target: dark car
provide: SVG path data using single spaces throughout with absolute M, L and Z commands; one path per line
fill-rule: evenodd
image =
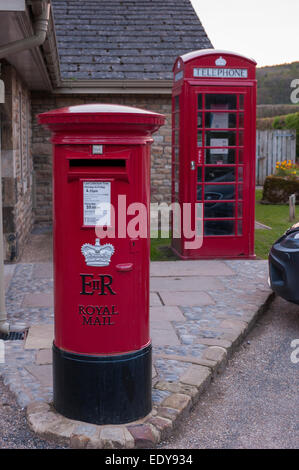
M 299 304 L 299 223 L 293 226 L 281 237 L 275 242 L 270 251 L 269 256 L 269 285 L 276 294 L 288 301 Z

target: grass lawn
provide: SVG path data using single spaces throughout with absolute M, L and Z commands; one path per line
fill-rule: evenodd
M 151 261 L 167 261 L 179 259 L 174 255 L 170 247 L 171 245 L 171 239 L 169 238 L 157 238 L 159 239 L 152 238 L 151 241 Z
M 299 214 L 296 218 L 296 221 L 292 222 L 289 221 L 289 209 L 288 205 L 271 205 L 259 204 L 262 197 L 262 190 L 256 190 L 256 210 L 255 219 L 260 222 L 272 228 L 272 230 L 260 230 L 262 229 L 255 230 L 255 252 L 258 258 L 267 259 L 269 251 L 272 245 L 290 226 L 299 221 Z
M 272 245 L 290 226 L 299 221 L 299 209 L 297 209 L 298 213 L 296 221 L 292 222 L 289 221 L 289 209 L 288 205 L 271 205 L 259 204 L 262 197 L 262 190 L 256 190 L 256 210 L 255 219 L 259 222 L 272 228 L 272 230 L 262 229 L 255 230 L 255 252 L 258 258 L 267 260 L 269 251 Z M 170 247 L 171 243 L 170 238 L 162 238 L 154 239 L 151 239 L 151 261 L 165 261 L 178 259 L 172 252 Z

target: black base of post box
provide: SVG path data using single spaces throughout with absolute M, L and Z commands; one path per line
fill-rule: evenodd
M 151 345 L 133 353 L 111 356 L 95 356 L 75 354 L 59 349 L 53 343 L 53 378 L 54 408 L 61 414 L 71 419 L 96 424 L 122 424 L 134 421 L 142 418 L 149 414 L 152 408 L 152 368 Z

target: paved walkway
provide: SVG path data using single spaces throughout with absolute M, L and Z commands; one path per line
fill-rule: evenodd
M 225 261 L 211 260 L 191 261 L 152 262 L 151 267 L 151 334 L 153 346 L 153 412 L 143 420 L 122 426 L 96 426 L 69 420 L 56 413 L 51 406 L 52 396 L 52 381 L 51 348 L 53 337 L 53 293 L 52 264 L 48 262 L 26 263 L 5 266 L 7 310 L 11 324 L 21 322 L 26 324 L 29 329 L 26 341 L 5 341 L 5 363 L 0 365 L 0 373 L 9 387 L 14 393 L 20 406 L 27 407 L 27 418 L 32 429 L 42 436 L 55 439 L 73 447 L 127 448 L 140 447 L 152 447 L 170 434 L 179 419 L 187 416 L 190 410 L 215 374 L 223 369 L 228 357 L 240 342 L 253 323 L 259 311 L 269 300 L 271 293 L 267 285 L 267 262 L 235 260 Z

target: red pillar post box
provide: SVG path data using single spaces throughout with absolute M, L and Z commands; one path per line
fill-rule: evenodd
M 183 223 L 184 216 L 173 228 L 172 249 L 183 259 L 220 258 L 254 258 L 255 167 L 256 151 L 256 81 L 255 76 L 256 62 L 235 53 L 211 49 L 192 52 L 177 58 L 174 65 L 173 100 L 173 128 L 172 167 L 173 171 L 172 202 L 180 205 L 182 210 L 184 204 L 192 204 L 192 223 L 197 239 L 190 243 Z
M 151 345 L 149 333 L 149 257 L 150 245 L 149 222 L 150 194 L 150 148 L 153 133 L 164 123 L 164 116 L 143 110 L 123 106 L 94 104 L 58 109 L 39 115 L 39 123 L 49 128 L 52 133 L 53 151 L 54 233 L 54 269 L 55 335 L 53 348 L 54 402 L 56 410 L 69 418 L 97 424 L 119 424 L 136 420 L 148 414 L 151 409 Z

